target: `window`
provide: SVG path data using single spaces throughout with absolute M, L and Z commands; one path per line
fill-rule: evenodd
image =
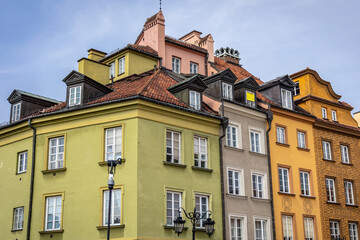
M 174 224 L 173 222 L 180 214 L 179 209 L 182 205 L 181 204 L 181 193 L 179 192 L 172 192 L 168 191 L 167 194 L 167 207 L 166 211 L 167 215 L 166 225 L 172 226 Z
M 45 224 L 45 231 L 58 230 L 62 229 L 61 228 L 61 224 L 62 200 L 62 196 L 53 196 L 49 197 L 46 197 L 46 205 Z
M 195 136 L 194 139 L 194 166 L 198 167 L 207 168 L 207 139 L 202 137 L 199 137 Z
M 305 217 L 304 220 L 305 237 L 305 240 L 313 240 L 315 239 L 314 232 L 314 220 L 313 218 Z
M 256 239 L 254 240 L 266 240 L 267 238 L 267 230 L 266 232 L 267 226 L 267 220 L 263 219 L 255 219 L 255 235 Z
M 110 221 L 110 225 L 120 225 L 121 223 L 121 189 L 114 189 L 112 190 L 111 201 L 111 206 Z M 105 190 L 104 192 L 103 190 L 103 226 L 107 226 L 108 224 L 109 201 L 109 190 Z
M 119 62 L 119 75 L 125 73 L 125 57 L 123 57 L 118 60 Z
M 349 223 L 349 234 L 350 240 L 356 240 L 360 239 L 358 237 L 358 230 L 357 223 Z
M 293 95 L 295 96 L 300 94 L 299 82 L 295 82 L 294 92 Z
M 201 195 L 195 195 L 195 206 L 197 213 L 198 211 L 201 217 L 208 209 L 209 211 L 209 196 Z M 201 219 L 196 225 L 198 227 L 204 227 L 203 223 L 205 220 L 205 219 Z M 208 212 L 206 215 L 206 218 L 208 217 Z
M 281 89 L 281 95 L 282 107 L 290 109 L 294 108 L 292 106 L 292 95 L 291 91 L 285 89 Z
M 330 160 L 332 159 L 331 154 L 331 146 L 330 142 L 324 141 L 322 141 L 323 147 L 323 158 L 326 160 Z
M 243 195 L 243 191 L 242 187 L 243 185 L 243 173 L 242 171 L 228 170 L 228 190 L 229 194 L 238 195 Z
M 18 154 L 18 173 L 22 173 L 27 171 L 27 150 L 26 152 L 22 152 Z
M 237 137 L 238 130 L 237 126 L 231 125 L 230 124 L 227 128 L 227 146 L 236 147 L 238 147 L 237 141 L 238 139 L 238 135 Z
M 190 63 L 190 73 L 193 74 L 197 74 L 198 72 L 198 64 L 191 62 Z
M 118 127 L 114 128 L 110 128 L 105 130 L 105 161 L 114 160 L 116 160 L 122 157 L 122 127 Z
M 69 106 L 79 105 L 81 102 L 81 86 L 76 86 L 78 87 L 73 87 L 69 88 Z
M 181 133 L 168 130 L 166 132 L 166 160 L 167 162 L 176 163 L 180 163 L 181 153 L 180 154 L 181 148 Z
M 222 93 L 223 98 L 225 98 L 231 100 L 233 99 L 233 92 L 232 85 L 226 83 L 222 83 L 222 89 L 223 95 Z
M 253 197 L 256 198 L 265 198 L 265 193 L 264 195 L 265 187 L 264 180 L 264 176 L 259 174 L 252 174 L 252 185 Z
M 301 190 L 301 194 L 305 196 L 309 196 L 311 195 L 310 188 L 310 179 L 309 174 L 310 176 L 309 172 L 302 172 L 301 170 L 300 174 Z
M 285 144 L 286 142 L 285 133 L 285 129 L 286 128 L 282 127 L 277 126 L 277 142 L 280 143 Z
M 294 239 L 293 234 L 293 220 L 292 216 L 287 216 L 283 215 L 282 217 L 283 231 L 283 239 L 286 240 L 292 240 Z
M 353 183 L 349 181 L 345 181 L 344 183 L 345 187 L 345 194 L 346 200 L 346 204 L 350 205 L 354 205 L 354 201 L 353 188 Z
M 335 110 L 331 110 L 332 121 L 337 121 L 337 112 Z
M 341 154 L 342 162 L 343 163 L 349 164 L 350 163 L 349 158 L 349 153 L 348 146 L 344 145 L 343 145 L 340 146 L 341 150 Z
M 12 111 L 11 122 L 14 122 L 19 120 L 20 119 L 20 115 L 21 103 L 16 103 L 18 104 L 14 104 L 12 107 Z
M 189 91 L 190 99 L 190 107 L 194 108 L 196 110 L 200 110 L 201 108 L 201 100 L 200 93 L 195 91 Z
M 115 62 L 111 62 L 113 63 L 110 63 L 109 74 L 109 78 L 111 79 L 115 77 Z
M 49 170 L 54 169 L 63 168 L 64 154 L 64 138 L 63 136 L 61 137 L 53 138 L 49 139 L 49 157 L 48 168 Z
M 326 185 L 327 197 L 327 201 L 330 202 L 336 202 L 336 198 L 335 185 L 335 180 L 330 178 L 326 178 Z
M 19 207 L 14 209 L 13 218 L 13 226 L 12 230 L 21 230 L 23 229 L 24 215 L 24 207 Z
M 285 193 L 290 193 L 289 175 L 289 169 L 280 167 L 278 170 L 279 176 L 280 192 Z
M 259 153 L 261 152 L 260 143 L 260 132 L 255 131 L 251 130 L 250 133 L 251 150 L 253 152 Z
M 180 74 L 180 59 L 175 57 L 172 57 L 172 71 L 176 73 Z
M 322 110 L 322 118 L 327 119 L 327 109 L 325 108 L 320 109 Z
M 245 232 L 244 225 L 244 218 L 237 218 L 233 217 L 230 219 L 231 231 L 231 240 L 241 240 L 245 239 L 245 235 L 244 230 Z
M 255 93 L 251 91 L 246 91 L 246 105 L 251 107 L 255 107 Z
M 298 147 L 301 148 L 305 149 L 306 147 L 306 142 L 305 133 L 300 131 L 297 132 L 298 142 Z
M 330 221 L 330 230 L 331 238 L 335 238 L 335 239 L 339 237 L 340 237 L 339 222 L 337 221 Z

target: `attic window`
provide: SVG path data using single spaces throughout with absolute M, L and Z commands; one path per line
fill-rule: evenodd
M 222 87 L 223 97 L 224 98 L 231 100 L 233 99 L 233 90 L 232 85 L 226 83 L 222 83 Z
M 81 104 L 81 86 L 75 86 L 77 87 L 73 87 L 69 88 L 69 106 L 72 106 Z
M 198 64 L 196 63 L 190 62 L 190 73 L 193 74 L 197 74 L 198 72 Z
M 115 77 L 115 62 L 111 62 L 113 63 L 110 63 L 109 74 L 109 78 L 111 79 Z
M 289 109 L 293 109 L 292 104 L 292 95 L 291 91 L 285 89 L 281 89 L 281 95 L 282 107 Z
M 246 105 L 251 107 L 255 107 L 255 93 L 251 91 L 246 91 Z
M 295 85 L 294 90 L 294 96 L 296 96 L 300 94 L 299 82 L 295 82 L 296 87 Z
M 200 110 L 201 108 L 201 102 L 200 93 L 195 91 L 189 91 L 190 99 L 189 98 L 190 106 L 190 107 L 194 108 L 196 110 Z
M 19 120 L 20 119 L 20 115 L 21 103 L 16 103 L 18 104 L 14 104 L 12 107 L 12 113 L 11 122 L 14 122 Z
M 180 59 L 175 57 L 172 57 L 172 71 L 176 73 L 180 74 Z

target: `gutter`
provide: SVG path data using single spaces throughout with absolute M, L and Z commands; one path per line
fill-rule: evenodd
M 36 147 L 36 128 L 31 125 L 31 119 L 32 121 L 31 117 L 28 121 L 28 126 L 33 130 L 33 134 L 32 153 L 32 157 L 31 176 L 30 189 L 29 202 L 28 219 L 26 236 L 26 240 L 30 240 L 31 223 L 32 213 L 33 198 L 34 180 L 35 165 Z
M 269 133 L 271 129 L 271 125 L 273 118 L 273 114 L 271 111 L 271 106 L 269 103 L 268 107 L 267 116 L 267 120 L 269 128 L 267 129 L 266 133 L 266 137 L 268 160 L 269 178 L 270 196 L 271 208 L 272 220 L 273 238 L 275 240 L 276 238 L 275 221 L 274 210 L 273 191 L 272 174 L 271 163 L 270 150 L 269 137 Z

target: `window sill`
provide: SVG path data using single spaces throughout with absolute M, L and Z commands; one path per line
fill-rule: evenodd
M 296 194 L 290 193 L 280 192 L 279 190 L 278 194 L 283 195 L 292 196 L 296 196 Z
M 164 229 L 172 229 L 173 231 L 174 227 L 175 226 L 168 225 L 163 225 Z M 189 228 L 185 226 L 184 226 L 183 230 L 187 230 Z
M 225 146 L 224 145 L 225 149 L 234 150 L 235 151 L 244 152 L 244 149 L 239 148 L 226 145 Z
M 226 196 L 237 198 L 242 199 L 248 199 L 248 196 L 240 195 L 238 195 L 227 193 L 226 192 Z
M 300 197 L 305 198 L 316 199 L 316 197 L 314 196 L 300 195 L 299 194 Z
M 59 229 L 61 230 L 53 230 L 39 231 L 40 234 L 50 234 L 59 233 L 63 233 L 64 231 L 64 229 Z
M 110 229 L 123 228 L 125 227 L 125 224 L 121 224 L 119 225 L 112 225 L 111 224 Z M 108 228 L 108 226 L 97 226 L 96 228 L 99 230 L 104 230 Z
M 355 165 L 351 163 L 347 163 L 341 162 L 341 164 L 349 166 L 353 166 Z
M 121 73 L 120 73 L 117 75 L 118 77 L 125 74 L 125 72 Z
M 332 202 L 326 201 L 327 205 L 328 204 L 340 205 L 340 203 L 338 202 Z
M 97 163 L 99 164 L 97 165 L 104 166 L 108 166 L 108 163 L 106 161 L 102 161 Z M 124 159 L 122 159 L 121 162 L 122 163 L 126 162 L 126 160 Z
M 346 204 L 345 203 L 346 206 L 351 207 L 358 208 L 359 206 L 358 205 Z
M 311 150 L 307 148 L 305 148 L 297 147 L 298 150 L 303 151 L 309 152 Z
M 271 200 L 266 198 L 261 198 L 251 197 L 249 198 L 255 201 L 267 202 L 271 202 Z
M 178 167 L 182 168 L 186 168 L 187 165 L 176 163 L 169 162 L 165 161 L 163 161 L 164 166 L 165 165 Z
M 21 172 L 17 172 L 16 175 L 20 175 L 26 173 L 28 171 L 25 171 Z
M 335 160 L 325 159 L 324 158 L 321 160 L 328 162 L 330 162 L 335 163 Z
M 267 157 L 267 154 L 261 153 L 250 151 L 249 150 L 249 154 L 260 156 Z
M 59 172 L 66 171 L 66 167 L 62 168 L 60 168 L 48 170 L 42 170 L 42 173 L 45 174 L 50 173 L 54 173 Z
M 290 147 L 290 145 L 286 143 L 284 143 L 276 142 L 277 145 L 285 147 Z
M 213 172 L 213 169 L 206 168 L 194 166 L 192 166 L 192 169 L 195 170 L 203 171 L 208 172 Z
M 23 231 L 23 229 L 12 229 L 11 232 L 14 232 Z

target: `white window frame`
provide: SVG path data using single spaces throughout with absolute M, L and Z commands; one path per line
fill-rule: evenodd
M 18 153 L 18 169 L 17 173 L 23 173 L 27 171 L 28 154 L 28 153 L 29 152 L 26 151 Z
M 181 132 L 174 131 L 170 130 L 166 130 L 166 162 L 181 164 L 181 146 L 182 145 L 181 140 Z M 178 136 L 179 147 L 177 149 L 174 145 L 176 144 L 174 144 L 176 140 L 174 138 L 177 134 Z M 174 152 L 177 151 L 178 151 L 179 159 L 176 161 Z M 167 136 L 169 132 L 171 134 L 171 138 L 169 139 Z M 168 145 L 168 140 L 171 140 L 170 141 L 170 145 Z M 171 153 L 168 152 L 169 148 L 171 151 Z M 169 162 L 168 157 L 170 157 L 170 161 Z
M 251 180 L 252 192 L 252 196 L 253 198 L 264 199 L 268 199 L 267 184 L 267 174 L 251 171 Z M 261 177 L 262 183 L 261 181 L 262 192 L 261 190 L 262 196 L 263 197 L 258 196 L 260 195 L 259 184 L 259 177 Z M 256 182 L 254 182 L 254 175 L 256 178 Z
M 322 113 L 322 117 L 323 119 L 327 119 L 327 109 L 323 107 L 321 109 Z
M 340 237 L 340 225 L 339 221 L 330 221 L 330 236 L 335 238 Z
M 80 86 L 69 87 L 69 106 L 81 105 L 81 91 L 82 87 Z
M 201 217 L 207 210 L 210 210 L 209 206 L 210 200 L 210 199 L 209 195 L 199 194 L 196 193 L 195 196 L 195 204 L 196 212 L 200 212 L 199 213 Z M 197 224 L 196 223 L 197 228 L 204 228 L 203 222 L 207 219 L 201 219 Z M 202 209 L 202 206 L 200 205 L 203 205 L 202 202 L 203 199 L 206 199 L 206 204 L 205 202 L 206 210 Z M 208 218 L 209 214 L 208 212 L 205 216 L 207 218 Z M 198 197 L 199 201 L 199 204 L 196 203 Z
M 193 74 L 197 74 L 198 72 L 198 64 L 193 62 L 190 62 L 190 73 Z
M 227 172 L 228 190 L 228 194 L 233 195 L 240 196 L 244 196 L 245 194 L 244 174 L 244 169 L 227 168 Z M 231 193 L 231 186 L 232 188 L 233 193 Z M 237 174 L 238 178 L 236 179 L 235 177 Z M 238 190 L 238 193 L 236 193 L 236 190 Z M 239 186 L 236 186 L 236 182 L 237 184 Z M 231 178 L 230 180 L 230 176 L 232 176 Z M 230 173 L 231 171 L 231 175 Z
M 105 161 L 114 160 L 118 160 L 116 159 L 122 158 L 122 131 L 122 126 L 117 126 L 119 127 L 109 128 L 105 129 L 105 157 L 104 155 Z
M 358 233 L 358 224 L 353 222 L 350 222 L 349 225 L 349 240 L 359 240 Z
M 23 229 L 24 219 L 24 207 L 16 207 L 18 208 L 14 208 L 13 215 L 13 225 L 12 230 L 21 230 Z
M 279 192 L 285 193 L 289 193 L 291 192 L 290 185 L 290 169 L 288 168 L 282 167 L 278 167 L 279 186 Z M 285 177 L 284 171 L 285 172 L 287 173 Z
M 331 202 L 336 203 L 336 192 L 335 179 L 329 178 L 327 178 L 325 179 L 326 183 L 327 199 L 328 202 Z
M 258 153 L 262 153 L 262 131 L 259 131 L 254 129 L 250 129 L 249 135 L 250 137 L 250 151 L 253 152 Z M 258 136 L 258 141 L 255 140 L 256 136 Z M 254 142 L 252 136 L 254 136 Z M 258 142 L 258 146 L 257 144 Z
M 294 229 L 293 220 L 293 216 L 287 215 L 282 215 L 282 225 L 283 239 L 286 240 L 293 240 L 294 238 Z M 291 230 L 289 227 L 288 223 L 291 223 Z
M 113 63 L 112 61 L 109 65 L 109 79 L 115 78 L 115 60 Z
M 314 218 L 310 217 L 304 217 L 304 228 L 305 236 L 305 240 L 314 240 L 315 238 L 315 233 Z
M 277 142 L 279 143 L 286 144 L 286 128 L 281 126 L 277 126 L 276 128 L 277 134 Z
M 231 84 L 225 83 L 223 81 L 222 86 L 222 97 L 226 99 L 233 100 L 233 86 Z
M 239 141 L 238 133 L 239 135 L 238 127 L 237 125 L 229 124 L 226 130 L 226 146 L 235 147 L 233 148 L 238 148 L 239 146 Z
M 349 181 L 344 181 L 345 197 L 347 206 L 348 205 L 354 205 L 355 203 L 354 193 L 353 188 L 353 182 Z
M 256 101 L 255 103 L 256 96 L 255 92 L 246 90 L 245 95 L 246 105 L 250 107 L 253 107 L 253 109 L 256 105 Z M 249 101 L 247 98 L 247 94 L 250 93 L 254 95 L 254 101 Z
M 304 171 L 300 171 L 300 179 L 301 191 L 301 195 L 306 196 L 311 196 L 310 176 L 310 172 Z
M 294 82 L 295 84 L 294 90 L 294 94 L 292 95 L 296 96 L 300 94 L 299 82 Z
M 45 231 L 60 230 L 62 226 L 62 195 L 57 195 L 59 196 L 47 196 L 46 199 L 46 203 L 45 224 Z M 50 217 L 51 215 L 52 217 L 52 219 L 50 219 L 51 224 L 52 222 L 52 226 L 53 227 L 49 228 L 47 223 L 50 221 L 48 221 Z M 50 200 L 51 200 L 53 204 L 51 204 L 52 210 L 53 211 L 49 212 L 50 206 L 49 204 Z M 56 222 L 60 223 L 58 227 L 55 227 Z M 59 219 L 57 221 L 56 218 L 58 215 Z M 59 209 L 60 207 L 60 212 L 58 211 Z M 57 203 L 60 202 L 60 204 Z
M 254 216 L 254 239 L 257 240 L 264 240 L 271 239 L 270 236 L 270 220 L 269 218 L 261 217 Z M 261 228 L 262 226 L 261 233 L 261 238 L 257 238 L 256 231 L 257 233 L 256 222 L 259 221 L 261 222 Z
M 194 166 L 203 168 L 207 168 L 208 167 L 208 163 L 207 142 L 207 138 L 202 137 L 198 136 L 194 136 Z M 196 156 L 197 153 L 197 158 Z
M 17 104 L 13 104 L 12 107 L 12 111 L 11 122 L 14 122 L 19 120 L 20 119 L 21 109 L 21 103 L 15 103 Z
M 323 151 L 323 159 L 328 160 L 332 160 L 331 145 L 331 143 L 327 141 L 322 141 Z
M 63 136 L 59 136 L 61 137 L 49 138 L 48 149 L 49 154 L 48 157 L 48 170 L 63 168 L 64 166 L 65 143 L 65 137 Z M 50 165 L 54 164 L 55 166 L 53 167 Z M 55 143 L 55 145 L 52 144 Z M 51 150 L 53 149 L 54 151 Z M 62 145 L 61 143 L 62 141 Z
M 332 121 L 337 121 L 337 112 L 335 110 L 331 110 Z
M 190 90 L 189 93 L 189 103 L 190 107 L 194 108 L 196 110 L 200 110 L 201 108 L 201 97 L 200 93 L 196 91 Z
M 180 207 L 182 207 L 182 192 L 172 191 L 167 191 L 166 194 L 166 225 L 168 226 L 172 226 L 174 225 L 173 221 L 180 215 L 181 217 L 181 211 L 179 211 Z M 179 208 L 175 208 L 175 201 L 174 196 L 177 195 L 179 196 Z M 171 196 L 171 200 L 168 199 L 168 195 L 170 194 Z M 171 212 L 171 215 L 168 215 L 168 210 L 172 211 Z M 171 218 L 171 222 L 170 223 L 168 222 L 169 218 Z M 171 205 L 169 209 L 169 201 Z
M 172 59 L 172 71 L 179 74 L 181 73 L 181 59 L 173 56 Z
M 125 73 L 125 57 L 122 57 L 118 59 L 118 65 L 119 71 L 119 75 Z
M 111 205 L 110 222 L 110 226 L 112 226 L 121 225 L 121 221 L 122 207 L 122 190 L 121 188 L 117 188 L 112 190 L 111 201 Z M 108 216 L 108 212 L 109 198 L 108 200 L 109 194 L 109 190 L 104 190 L 103 193 L 103 213 L 102 222 L 103 226 L 107 226 Z M 115 212 L 117 208 L 118 209 L 120 214 L 115 216 Z M 120 222 L 115 223 L 115 217 L 117 217 L 118 215 L 118 221 Z M 118 205 L 119 206 L 115 207 L 115 204 L 116 200 Z M 115 196 L 117 195 L 118 197 Z
M 304 149 L 306 149 L 306 133 L 301 131 L 297 131 L 298 143 L 298 147 Z
M 244 240 L 247 239 L 247 219 L 246 215 L 233 214 L 229 214 L 229 225 L 230 235 L 230 239 L 240 240 Z M 237 220 L 240 220 L 241 224 L 242 225 L 240 229 L 241 230 L 241 234 L 239 237 L 238 232 L 238 228 L 239 228 Z M 232 220 L 233 220 L 235 224 L 235 236 L 233 236 L 232 225 Z
M 281 89 L 281 97 L 282 107 L 289 109 L 293 109 L 292 98 L 292 92 L 288 90 L 284 89 Z
M 340 145 L 341 151 L 342 164 L 343 163 L 350 164 L 349 153 L 348 146 L 344 145 Z

